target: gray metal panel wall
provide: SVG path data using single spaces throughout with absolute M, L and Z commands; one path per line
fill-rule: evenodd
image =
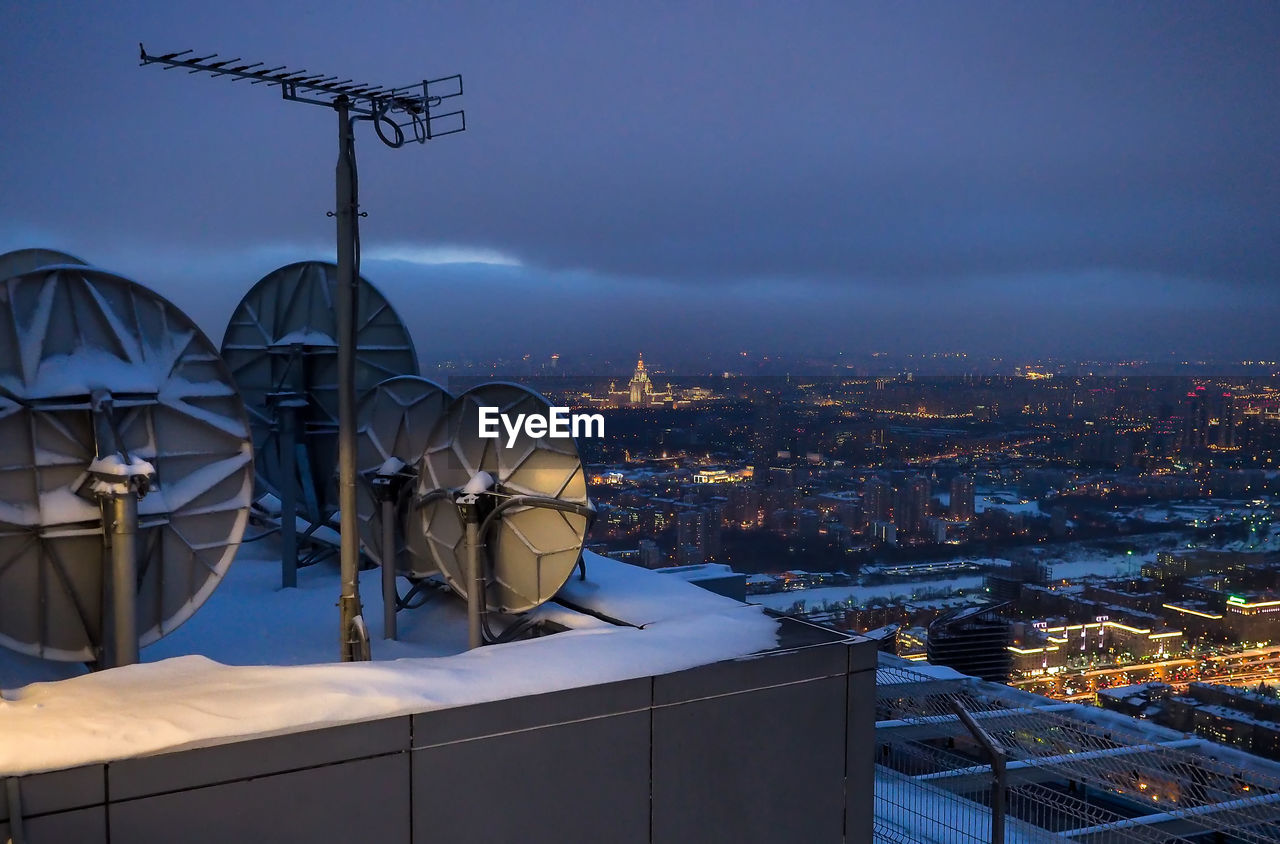
M 652 698 L 652 679 L 644 678 L 414 715 L 413 788 L 414 844 L 469 841 L 558 842 L 647 842 L 649 838 L 649 709 Z
M 109 814 L 110 844 L 169 844 L 178 840 L 187 844 L 225 844 L 229 842 L 296 842 L 310 844 L 350 844 L 354 842 L 408 842 L 410 827 L 409 761 L 406 753 L 402 753 L 111 803 Z
M 652 772 L 652 841 L 657 843 L 722 840 L 739 842 L 787 840 L 836 843 L 843 839 L 845 808 L 845 709 L 848 651 L 843 644 L 817 646 L 714 665 L 655 678 Z
M 664 675 L 140 758 L 21 778 L 25 834 L 30 842 L 68 841 L 115 844 L 157 841 L 387 842 L 498 841 L 654 842 L 788 840 L 861 844 L 872 839 L 875 643 L 834 640 L 801 629 L 792 633 L 813 644 Z M 0 795 L 0 841 L 8 834 L 6 801 Z
M 380 755 L 407 751 L 410 744 L 410 718 L 405 716 L 322 729 L 119 761 L 110 764 L 110 800 L 116 801 L 246 779 Z
M 845 771 L 845 844 L 871 844 L 873 837 L 875 766 L 875 727 L 877 643 L 869 639 L 851 642 L 848 648 L 849 662 L 846 711 L 847 715 L 846 738 L 847 755 Z
M 31 844 L 60 844 L 64 842 L 74 842 L 78 844 L 94 844 L 107 841 L 106 824 L 106 810 L 104 806 L 43 815 L 24 819 L 23 828 L 25 841 Z M 12 834 L 9 821 L 0 822 L 0 841 L 9 841 Z
M 19 787 L 23 816 L 31 816 L 101 805 L 105 802 L 105 767 L 101 765 L 91 765 L 77 768 L 32 775 L 20 778 Z M 0 822 L 9 819 L 9 809 L 6 791 L 3 787 L 5 778 L 0 778 Z
M 646 710 L 461 741 L 417 750 L 413 754 L 413 844 L 520 841 L 524 844 L 595 844 L 602 841 L 641 844 L 649 841 L 649 714 Z

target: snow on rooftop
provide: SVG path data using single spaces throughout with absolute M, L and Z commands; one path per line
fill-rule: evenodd
M 990 510 L 999 509 L 1014 513 L 1018 513 L 1034 515 L 1042 515 L 1038 502 L 1020 497 L 1014 490 L 996 490 L 991 492 L 975 495 L 974 509 L 976 513 L 982 513 Z
M 270 344 L 274 347 L 282 347 L 294 345 L 300 345 L 318 347 L 336 347 L 337 343 L 333 338 L 323 332 L 307 329 L 300 329 L 289 333 Z
M 880 687 L 901 684 L 921 683 L 920 677 L 924 676 L 936 680 L 966 680 L 971 678 L 947 666 L 934 664 L 923 661 L 903 661 L 903 665 L 883 665 L 877 669 L 876 685 Z
M 1156 688 L 1168 688 L 1164 683 L 1152 681 L 1152 682 L 1126 685 L 1106 688 L 1098 690 L 1097 694 L 1103 696 L 1119 699 L 1141 694 L 1149 690 Z
M 654 570 L 663 574 L 672 575 L 689 582 L 716 579 L 738 575 L 728 564 L 714 563 L 704 563 L 700 564 L 659 568 Z
M 558 597 L 574 607 L 578 607 L 641 627 L 690 615 L 711 612 L 733 614 L 745 606 L 734 599 L 714 594 L 675 577 L 666 576 L 635 566 L 588 554 L 587 579 L 582 582 L 575 573 L 559 592 Z
M 538 610 L 571 629 L 549 636 L 461 652 L 466 637 L 463 602 L 445 593 L 423 608 L 398 614 L 404 641 L 388 643 L 381 639 L 376 569 L 362 574 L 375 663 L 323 663 L 337 653 L 336 575 L 321 565 L 301 570 L 299 590 L 278 589 L 279 565 L 249 550 L 229 569 L 228 580 L 185 627 L 143 651 L 144 663 L 77 677 L 80 666 L 43 662 L 0 650 L 0 776 L 22 774 L 271 735 L 672 672 L 771 649 L 777 645 L 777 623 L 757 607 L 744 605 L 687 583 L 588 553 L 586 581 L 573 577 L 562 593 L 573 605 L 632 626 L 617 625 L 552 604 Z

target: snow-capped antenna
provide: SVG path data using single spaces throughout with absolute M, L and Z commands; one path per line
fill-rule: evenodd
M 278 87 L 286 100 L 330 107 L 337 111 L 339 151 L 336 179 L 337 254 L 337 369 L 339 430 L 338 437 L 341 591 L 339 599 L 341 659 L 350 661 L 364 656 L 369 648 L 361 615 L 358 578 L 359 549 L 356 492 L 356 393 L 355 382 L 356 286 L 359 273 L 358 192 L 353 125 L 358 119 L 372 122 L 379 138 L 388 146 L 398 149 L 408 138 L 421 142 L 465 130 L 465 114 L 461 108 L 443 112 L 443 103 L 463 94 L 460 74 L 393 88 L 281 67 L 267 67 L 261 62 L 244 63 L 240 58 L 220 60 L 216 54 L 195 56 L 191 50 L 151 55 L 139 44 L 141 65 L 158 64 L 165 70 L 184 68 L 191 74 L 203 74 Z
M 304 540 L 310 549 L 303 563 L 333 552 L 333 545 L 322 543 L 323 528 L 341 505 L 335 474 L 339 467 L 340 402 L 338 376 L 337 267 L 324 262 L 300 262 L 276 269 L 258 281 L 235 307 L 220 348 L 249 410 L 255 448 L 260 492 L 276 497 L 282 544 L 282 586 L 296 587 L 299 555 L 297 526 L 300 519 L 304 526 Z M 358 276 L 354 299 L 362 319 L 356 330 L 354 359 L 356 400 L 368 395 L 379 382 L 391 376 L 418 373 L 418 361 L 409 332 L 388 302 L 372 284 Z
M 214 590 L 232 560 L 246 526 L 252 493 L 253 455 L 244 407 L 218 351 L 188 317 L 167 301 L 138 284 L 102 270 L 61 263 L 0 281 L 0 440 L 7 456 L 0 470 L 0 644 L 36 657 L 109 666 L 137 662 L 138 648 L 163 637 L 188 619 Z
M 397 638 L 396 614 L 399 598 L 396 589 L 396 577 L 400 571 L 420 573 L 434 568 L 420 530 L 408 523 L 419 461 L 436 422 L 446 413 L 452 398 L 444 388 L 427 379 L 414 376 L 396 376 L 380 383 L 360 402 L 357 453 L 359 472 L 358 498 L 361 537 L 367 556 L 381 565 L 384 614 L 384 638 Z
M 67 264 L 74 265 L 85 265 L 85 262 L 73 256 L 54 250 L 38 248 L 27 248 L 0 254 L 0 279 L 6 279 L 12 276 L 23 274 L 42 267 Z
M 487 612 L 520 613 L 533 609 L 554 596 L 578 565 L 584 536 L 594 514 L 575 440 L 568 438 L 533 438 L 522 430 L 509 448 L 504 440 L 479 437 L 480 407 L 493 407 L 510 419 L 520 414 L 549 415 L 550 404 L 543 396 L 519 385 L 499 382 L 479 385 L 461 394 L 431 433 L 419 473 L 417 501 L 421 528 L 435 564 L 450 586 L 468 601 L 471 647 L 494 639 L 487 629 Z

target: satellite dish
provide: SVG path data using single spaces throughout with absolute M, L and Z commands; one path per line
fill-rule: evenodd
M 62 265 L 0 280 L 0 438 L 6 455 L 0 470 L 0 644 L 33 656 L 66 661 L 130 661 L 120 653 L 157 640 L 184 623 L 211 594 L 231 562 L 246 526 L 252 492 L 253 462 L 247 417 L 227 368 L 206 336 L 175 306 L 136 283 L 98 269 Z M 127 589 L 113 589 L 113 574 L 128 564 Z M 112 635 L 127 629 L 123 647 Z M 132 507 L 132 525 L 120 514 Z M 122 612 L 120 601 L 131 603 L 133 612 Z
M 479 407 L 497 407 L 500 413 L 512 418 L 518 414 L 549 415 L 550 403 L 541 395 L 517 384 L 491 383 L 475 387 L 461 394 L 432 431 L 419 472 L 420 525 L 432 557 L 448 584 L 463 597 L 470 597 L 467 558 L 467 527 L 459 501 L 449 491 L 473 491 L 489 485 L 479 509 L 485 514 L 480 537 L 484 550 L 486 610 L 513 613 L 528 611 L 554 596 L 576 567 L 592 511 L 576 443 L 570 438 L 532 438 L 522 432 L 511 448 L 502 440 L 479 437 Z
M 397 612 L 402 603 L 395 584 L 399 570 L 426 572 L 433 568 L 424 536 L 409 523 L 410 504 L 416 485 L 416 469 L 430 433 L 453 400 L 445 389 L 430 381 L 416 376 L 398 376 L 379 383 L 359 405 L 356 457 L 359 480 L 356 485 L 357 515 L 360 536 L 367 555 L 381 565 L 384 638 L 397 639 Z
M 389 482 L 398 477 L 406 481 L 416 474 L 418 464 L 434 426 L 449 408 L 452 398 L 444 388 L 425 378 L 408 375 L 388 379 L 378 384 L 360 403 L 358 415 L 357 463 L 360 481 L 357 487 L 361 539 L 368 557 L 380 565 L 384 562 L 382 509 L 380 505 L 384 492 L 379 481 Z M 408 547 L 397 548 L 392 560 L 401 562 L 397 567 L 413 573 L 431 572 L 435 567 L 420 531 L 398 530 L 399 541 Z M 397 528 L 404 523 L 408 496 L 394 495 Z M 411 564 L 403 563 L 405 553 L 415 559 Z
M 304 262 L 281 267 L 261 279 L 246 295 L 232 315 L 221 349 L 248 407 L 258 469 L 258 488 L 268 521 L 280 520 L 282 585 L 289 588 L 297 585 L 298 549 L 297 530 L 301 521 L 308 542 L 310 563 L 338 548 L 338 539 L 326 525 L 340 506 L 337 484 L 339 411 L 338 384 L 337 267 L 330 263 Z M 388 376 L 417 373 L 417 358 L 408 332 L 384 297 L 365 280 L 358 277 L 354 293 L 355 317 L 354 381 L 356 402 Z
M 43 267 L 55 265 L 84 265 L 85 261 L 70 255 L 54 250 L 38 248 L 27 248 L 0 254 L 0 279 L 4 279 Z
M 313 523 L 323 523 L 338 507 L 336 483 L 338 415 L 336 265 L 322 262 L 301 262 L 282 267 L 266 275 L 246 294 L 229 320 L 221 350 L 247 406 L 258 462 L 258 479 L 262 490 L 286 501 L 285 487 L 291 483 L 299 514 Z M 417 357 L 408 331 L 385 298 L 366 279 L 359 278 L 356 295 L 358 320 L 355 370 L 357 402 L 387 377 L 418 373 Z M 297 442 L 306 458 L 295 462 L 298 449 L 284 449 L 283 425 L 295 410 L 297 414 Z

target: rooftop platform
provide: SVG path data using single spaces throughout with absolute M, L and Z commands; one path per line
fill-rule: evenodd
M 307 572 L 298 594 L 278 594 L 252 611 L 236 596 L 275 583 L 275 565 L 244 565 L 190 625 L 144 653 L 144 664 L 9 689 L 0 705 L 0 772 L 7 776 L 0 798 L 0 840 L 102 842 L 267 840 L 281 842 L 627 842 L 731 840 L 871 841 L 875 644 L 722 598 L 676 578 L 592 557 L 584 581 L 573 580 L 547 611 L 565 630 L 539 638 L 462 653 L 462 603 L 446 595 L 425 614 L 404 613 L 405 641 L 390 646 L 375 638 L 376 663 L 268 665 L 268 648 L 235 650 L 246 634 L 297 639 L 296 661 L 331 650 L 334 593 L 323 572 Z M 7 658 L 6 677 L 31 665 Z M 200 641 L 207 653 L 174 655 Z M 214 628 L 239 627 L 239 636 Z
M 362 586 L 371 623 L 373 663 L 337 663 L 337 571 L 322 563 L 302 570 L 298 590 L 279 589 L 279 565 L 269 546 L 248 545 L 210 600 L 186 625 L 143 651 L 141 664 L 90 674 L 82 664 L 47 662 L 0 649 L 0 776 L 35 772 L 211 744 L 670 673 L 777 648 L 779 623 L 761 609 L 716 595 L 676 579 L 588 553 L 585 579 L 571 578 L 557 598 L 534 612 L 555 634 L 467 652 L 465 603 L 442 589 L 421 608 L 399 612 L 400 641 L 382 640 L 377 570 L 362 573 Z

